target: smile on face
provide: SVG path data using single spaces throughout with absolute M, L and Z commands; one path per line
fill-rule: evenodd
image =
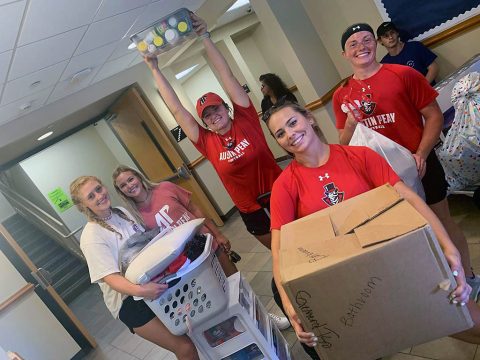
M 110 213 L 110 208 L 111 204 L 110 199 L 107 188 L 95 180 L 88 180 L 79 191 L 82 202 L 88 208 L 99 217 L 107 217 Z
M 207 106 L 203 112 L 203 120 L 210 130 L 220 133 L 224 133 L 228 131 L 231 127 L 231 123 L 228 112 L 226 108 L 223 104 L 218 105 Z
M 134 174 L 134 173 L 130 171 L 126 171 L 119 174 L 115 180 L 116 185 L 125 196 L 133 199 L 140 198 L 144 199 L 146 190 L 143 185 L 139 177 Z
M 347 40 L 345 44 L 345 49 L 342 55 L 347 59 L 354 65 L 362 66 L 363 65 L 369 65 L 376 61 L 376 41 L 374 35 L 368 31 L 359 31 L 359 32 L 352 34 Z
M 268 127 L 279 144 L 283 148 L 287 151 L 295 154 L 308 148 L 308 146 L 312 140 L 316 135 L 308 118 L 289 107 L 285 107 L 271 115 L 271 116 L 268 122 Z

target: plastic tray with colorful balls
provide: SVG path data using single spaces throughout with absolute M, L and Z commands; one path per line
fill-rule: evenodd
M 190 17 L 190 11 L 185 8 L 181 8 L 157 21 L 146 28 L 130 36 L 132 43 L 129 48 L 137 48 L 144 56 L 156 56 L 173 48 L 196 36 L 192 24 Z

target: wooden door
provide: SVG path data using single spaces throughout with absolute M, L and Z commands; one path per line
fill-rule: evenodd
M 179 168 L 185 165 L 183 160 L 172 143 L 170 138 L 157 120 L 157 115 L 146 103 L 136 88 L 131 88 L 109 109 L 114 116 L 109 121 L 109 125 L 141 171 L 152 181 L 157 182 L 174 176 Z M 176 178 L 171 181 L 184 188 L 188 189 L 192 194 L 192 201 L 201 208 L 204 214 L 213 220 L 217 225 L 222 226 L 223 222 L 212 204 L 194 176 L 190 175 L 188 179 Z

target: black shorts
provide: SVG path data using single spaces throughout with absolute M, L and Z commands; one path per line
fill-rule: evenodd
M 446 198 L 447 194 L 448 184 L 445 178 L 445 174 L 442 166 L 436 155 L 433 149 L 426 160 L 426 171 L 425 175 L 422 179 L 422 183 L 425 191 L 426 199 L 426 203 L 429 205 L 435 204 L 441 201 Z
M 134 329 L 142 326 L 146 324 L 151 320 L 156 317 L 155 313 L 149 308 L 143 300 L 134 300 L 132 296 L 128 296 L 128 297 L 124 299 L 119 314 L 119 319 L 129 328 L 132 333 L 135 333 Z
M 248 232 L 255 236 L 264 235 L 270 233 L 270 225 L 269 208 L 262 208 L 250 213 L 245 213 L 240 211 L 240 214 L 244 223 L 246 226 Z

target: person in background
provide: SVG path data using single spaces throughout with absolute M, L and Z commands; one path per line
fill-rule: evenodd
M 191 193 L 181 187 L 167 181 L 156 183 L 151 182 L 141 173 L 130 167 L 120 165 L 113 171 L 112 178 L 115 189 L 127 205 L 128 210 L 134 215 L 136 219 L 148 229 L 159 227 L 161 232 L 169 228 L 174 228 L 188 221 L 199 218 L 205 218 L 205 224 L 200 233 L 211 233 L 214 237 L 213 249 L 227 277 L 238 271 L 227 255 L 231 248 L 230 242 L 219 230 L 212 221 L 205 216 L 197 205 L 191 201 Z
M 284 98 L 292 102 L 297 102 L 297 100 L 293 93 L 287 88 L 285 84 L 280 77 L 275 74 L 271 73 L 262 74 L 259 78 L 261 84 L 261 90 L 264 97 L 262 100 L 261 105 L 262 112 L 264 115 L 266 111 L 271 108 L 272 105 L 276 104 L 279 99 Z
M 248 232 L 270 250 L 271 242 L 269 210 L 269 196 L 261 205 L 259 198 L 270 193 L 274 181 L 281 172 L 267 143 L 256 111 L 246 92 L 235 77 L 225 59 L 211 39 L 204 20 L 191 13 L 193 27 L 203 44 L 207 57 L 218 74 L 223 87 L 233 105 L 233 109 L 217 94 L 209 92 L 201 96 L 196 103 L 197 114 L 205 127 L 200 126 L 191 113 L 184 107 L 173 88 L 158 67 L 158 58 L 143 58 L 151 71 L 160 94 L 165 103 L 189 139 L 201 154 L 210 161 L 239 212 Z M 269 314 L 280 330 L 290 326 L 287 318 Z
M 410 41 L 404 42 L 401 40 L 399 31 L 393 22 L 383 22 L 377 29 L 377 40 L 387 49 L 388 54 L 384 56 L 380 62 L 384 64 L 393 64 L 406 65 L 411 67 L 418 71 L 425 76 L 428 82 L 433 86 L 435 85 L 435 80 L 439 71 L 439 67 L 435 60 L 438 57 L 431 50 L 418 41 Z
M 122 248 L 129 239 L 145 231 L 142 227 L 126 209 L 120 207 L 112 208 L 109 194 L 107 189 L 96 176 L 81 176 L 73 181 L 70 186 L 71 199 L 81 213 L 85 214 L 88 221 L 81 234 L 80 247 L 86 259 L 92 283 L 98 283 L 103 293 L 105 303 L 114 318 L 119 318 L 132 332 L 153 343 L 174 353 L 178 359 L 192 360 L 200 358 L 192 341 L 187 335 L 179 336 L 173 335 L 147 305 L 143 300 L 134 300 L 133 296 L 153 300 L 157 298 L 168 289 L 168 285 L 151 282 L 144 284 L 134 284 L 126 279 L 121 265 L 122 261 L 121 256 Z
M 473 288 L 472 297 L 476 300 L 480 290 L 480 279 L 473 273 L 467 241 L 462 231 L 451 217 L 447 199 L 448 184 L 445 179 L 445 173 L 433 149 L 439 141 L 439 137 L 443 127 L 443 116 L 436 99 L 438 93 L 432 88 L 421 74 L 409 67 L 392 64 L 381 64 L 376 61 L 376 51 L 377 43 L 372 29 L 368 24 L 361 23 L 352 25 L 346 29 L 341 38 L 342 54 L 349 61 L 354 73 L 334 92 L 333 103 L 340 143 L 347 145 L 350 141 L 357 125 L 360 122 L 410 150 L 415 160 L 418 172 L 425 190 L 426 202 L 442 223 L 462 257 L 462 261 L 469 285 Z
M 322 142 L 319 128 L 313 115 L 307 110 L 297 104 L 287 102 L 277 104 L 267 114 L 266 123 L 270 131 L 280 146 L 295 157 L 274 183 L 271 200 L 272 252 L 274 277 L 282 304 L 300 341 L 308 346 L 313 347 L 318 346 L 318 339 L 314 333 L 306 332 L 302 326 L 293 306 L 281 284 L 279 253 L 281 239 L 280 230 L 283 225 L 363 193 L 377 187 L 388 183 L 427 220 L 436 236 L 457 282 L 457 286 L 448 297 L 453 306 L 467 306 L 475 324 L 471 329 L 451 336 L 458 339 L 476 344 L 480 343 L 480 308 L 469 297 L 471 289 L 466 282 L 459 253 L 438 218 L 418 195 L 400 180 L 398 176 L 383 158 L 371 149 L 361 146 L 349 146 L 334 144 L 329 145 Z M 342 197 L 331 197 L 332 193 L 343 193 Z

